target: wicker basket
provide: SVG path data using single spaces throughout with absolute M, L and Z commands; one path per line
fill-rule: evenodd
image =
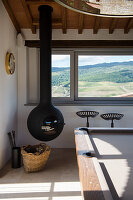
M 28 151 L 25 151 L 26 148 L 30 146 L 31 145 L 25 146 L 24 145 L 21 149 L 22 159 L 23 157 L 24 170 L 27 172 L 35 172 L 39 171 L 43 169 L 47 161 L 51 150 L 49 146 L 43 143 L 43 144 L 36 145 L 32 146 L 35 147 L 39 147 L 41 145 L 41 146 L 43 145 L 44 148 L 45 146 L 45 151 L 40 154 L 28 153 L 26 152 Z

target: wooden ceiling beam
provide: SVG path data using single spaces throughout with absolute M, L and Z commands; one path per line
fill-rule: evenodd
M 133 40 L 52 40 L 52 48 L 133 48 Z M 25 46 L 35 48 L 40 48 L 40 40 L 25 40 Z
M 94 25 L 93 30 L 93 34 L 97 34 L 100 27 L 101 18 L 99 17 L 95 17 Z
M 21 29 L 15 16 L 13 13 L 13 12 L 9 4 L 8 0 L 2 0 L 4 6 L 7 11 L 8 14 L 18 34 L 19 33 L 21 32 Z
M 36 32 L 36 28 L 32 23 L 32 17 L 28 6 L 27 5 L 25 0 L 21 0 L 22 5 L 26 15 L 29 25 L 33 34 L 37 33 Z
M 111 21 L 109 28 L 109 34 L 113 34 L 114 31 L 118 22 L 118 19 L 116 18 L 112 18 Z
M 61 27 L 62 23 L 62 19 L 60 18 L 53 18 L 52 21 L 52 25 L 56 26 L 60 25 Z M 34 26 L 38 26 L 39 24 L 39 19 L 33 19 L 32 25 L 33 24 Z
M 64 7 L 62 7 L 62 30 L 63 34 L 66 34 L 67 32 L 67 9 Z
M 80 13 L 79 14 L 79 21 L 78 34 L 82 34 L 83 30 L 84 22 L 84 15 Z
M 51 0 L 26 0 L 26 4 L 29 5 L 34 5 L 32 4 L 36 5 L 47 4 L 55 1 Z
M 129 33 L 127 32 L 129 32 L 132 27 L 133 29 L 133 18 L 132 18 L 128 19 L 128 20 L 124 28 L 124 33 L 127 34 Z
M 31 29 L 33 34 L 36 34 L 36 26 L 34 25 L 32 25 Z

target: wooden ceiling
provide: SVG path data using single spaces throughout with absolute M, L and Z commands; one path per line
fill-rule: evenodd
M 110 35 L 114 33 L 115 29 L 122 29 L 125 34 L 129 33 L 130 29 L 133 29 L 133 18 L 110 18 L 100 17 L 82 14 L 71 10 L 64 7 L 58 4 L 52 0 L 2 0 L 3 3 L 15 27 L 18 33 L 21 32 L 21 28 L 30 29 L 31 29 L 33 34 L 35 34 L 36 30 L 39 26 L 39 14 L 38 9 L 39 5 L 49 5 L 53 7 L 52 21 L 52 25 L 53 29 L 62 29 L 63 34 L 67 34 L 67 29 L 77 29 L 79 34 L 82 34 L 84 29 L 93 29 L 93 33 L 96 34 L 98 33 L 99 29 L 108 29 Z

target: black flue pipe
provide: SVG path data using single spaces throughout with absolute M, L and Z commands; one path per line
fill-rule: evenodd
M 46 6 L 41 6 L 39 7 L 40 15 L 40 22 L 39 20 L 40 28 L 40 66 L 44 66 L 42 67 L 40 67 L 40 103 L 43 104 L 50 104 L 51 102 L 51 49 L 52 31 L 52 21 L 51 12 L 53 11 L 52 7 L 45 5 Z M 44 67 L 45 66 L 47 67 Z
M 61 112 L 56 108 L 52 105 L 51 94 L 51 48 L 52 28 L 52 7 L 51 7 L 47 5 L 41 5 L 38 10 L 39 10 L 40 14 L 40 67 L 40 102 L 38 106 L 32 110 L 28 117 L 27 124 L 28 129 L 32 136 L 37 139 L 41 141 L 49 141 L 54 139 L 58 136 L 59 136 L 63 129 L 64 125 L 64 119 Z

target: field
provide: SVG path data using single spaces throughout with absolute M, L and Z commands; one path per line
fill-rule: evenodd
M 78 76 L 78 96 L 81 97 L 120 97 L 132 96 L 133 94 L 133 61 L 128 61 L 130 62 L 116 63 L 105 63 L 93 65 L 81 66 L 79 67 Z M 69 97 L 70 95 L 70 70 L 67 68 L 53 68 L 52 75 L 52 95 L 56 97 Z
M 132 94 L 133 96 L 133 82 L 127 83 L 122 83 L 106 82 L 96 82 L 94 85 L 94 82 L 85 82 L 79 81 L 79 89 L 78 91 L 79 97 L 117 97 L 130 95 Z

